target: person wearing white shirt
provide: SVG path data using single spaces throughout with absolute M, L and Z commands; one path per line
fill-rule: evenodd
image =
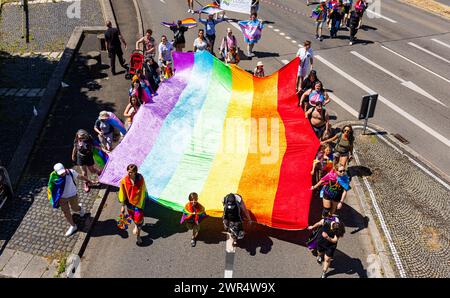
M 60 163 L 54 164 L 54 171 L 60 176 L 65 177 L 65 182 L 64 189 L 59 202 L 62 211 L 67 221 L 70 225 L 70 227 L 65 234 L 66 237 L 70 236 L 77 231 L 77 227 L 73 220 L 72 216 L 71 209 L 75 212 L 79 212 L 80 217 L 84 217 L 85 211 L 81 204 L 78 201 L 77 188 L 75 183 L 76 179 L 80 179 L 85 181 L 88 183 L 92 183 L 86 176 L 80 175 L 75 171 L 71 169 L 67 169 Z
M 299 49 L 296 56 L 300 58 L 300 62 L 297 80 L 297 90 L 299 90 L 299 86 L 301 86 L 305 77 L 306 77 L 313 68 L 313 52 L 311 48 L 311 43 L 308 39 L 304 43 L 304 47 Z

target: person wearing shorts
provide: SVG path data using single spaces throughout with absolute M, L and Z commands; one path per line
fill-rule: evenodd
M 317 254 L 318 252 L 317 262 L 323 265 L 321 278 L 326 278 L 326 274 L 330 265 L 331 261 L 334 257 L 335 249 L 336 251 L 338 241 L 345 233 L 345 227 L 342 222 L 330 220 L 329 218 L 324 218 L 319 222 L 322 226 L 322 231 L 319 233 L 317 241 Z
M 127 166 L 127 174 L 120 182 L 120 187 L 118 195 L 118 201 L 122 204 L 121 213 L 124 214 L 126 208 L 129 215 L 136 227 L 133 229 L 133 233 L 137 238 L 137 245 L 141 245 L 142 241 L 140 234 L 142 228 L 144 224 L 144 217 L 145 201 L 148 196 L 145 181 L 142 175 L 138 173 L 137 165 L 131 164 Z
M 187 228 L 193 231 L 191 241 L 191 246 L 194 247 L 196 246 L 197 237 L 200 230 L 200 223 L 206 216 L 205 209 L 198 201 L 198 194 L 194 192 L 188 196 L 189 202 L 185 206 L 183 211 L 183 215 L 180 221 L 180 225 L 181 224 L 185 223 Z

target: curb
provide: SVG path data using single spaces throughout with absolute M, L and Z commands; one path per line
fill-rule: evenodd
M 370 207 L 366 202 L 367 198 L 366 197 L 362 186 L 360 182 L 359 177 L 352 177 L 351 185 L 354 190 L 359 203 L 363 211 L 369 220 L 368 221 L 368 231 L 374 247 L 375 253 L 379 258 L 382 269 L 384 278 L 395 278 L 396 276 L 391 262 L 390 255 L 389 251 L 387 250 L 383 239 L 384 239 L 380 232 L 379 228 L 376 223 Z M 344 121 L 333 124 L 336 127 L 341 127 L 348 124 L 352 125 L 360 125 L 362 122 L 354 121 Z M 382 128 L 381 131 L 385 131 Z
M 114 12 L 112 8 L 112 4 L 111 4 L 110 0 L 100 0 L 100 2 L 102 9 L 105 22 L 106 21 L 111 21 L 112 25 L 112 27 L 118 28 L 117 23 Z
M 46 120 L 55 100 L 58 96 L 62 81 L 73 59 L 75 53 L 77 53 L 84 39 L 85 34 L 97 34 L 104 31 L 104 27 L 99 26 L 83 27 L 76 26 L 67 43 L 64 51 L 47 85 L 46 90 L 41 99 L 37 107 L 38 115 L 33 117 L 26 129 L 12 158 L 8 166 L 8 170 L 13 188 L 16 189 L 25 169 L 32 152 L 45 124 Z
M 138 26 L 139 36 L 140 37 L 144 36 L 144 26 L 141 11 L 138 1 L 139 0 L 133 0 L 133 3 L 136 11 L 137 19 Z
M 77 271 L 81 262 L 81 258 L 82 258 L 88 244 L 93 228 L 95 224 L 98 220 L 100 216 L 109 194 L 111 190 L 111 186 L 107 186 L 107 188 L 100 190 L 97 197 L 91 210 L 91 215 L 94 214 L 93 218 L 87 224 L 87 231 L 80 236 L 77 241 L 71 253 L 68 258 L 70 262 L 67 267 L 71 268 L 71 272 L 67 272 L 65 277 L 69 278 L 74 277 L 80 278 L 81 272 Z

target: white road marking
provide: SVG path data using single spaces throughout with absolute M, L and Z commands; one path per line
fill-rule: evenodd
M 447 82 L 450 83 L 450 80 L 432 71 L 410 59 L 388 48 L 382 45 L 380 46 L 385 49 L 411 63 L 434 75 Z
M 282 36 L 284 36 L 286 34 L 282 32 L 278 33 Z
M 291 37 L 289 36 L 285 36 L 286 39 L 291 40 Z
M 289 62 L 289 60 L 284 59 L 280 61 L 283 63 L 286 64 L 290 63 Z
M 164 5 L 165 4 L 167 3 L 163 0 L 160 0 L 160 3 L 161 1 Z
M 359 117 L 359 112 L 358 112 L 342 100 L 339 98 L 333 93 L 329 92 L 328 94 L 331 100 L 339 105 L 346 110 L 352 115 L 357 118 Z
M 292 43 L 297 43 L 297 41 L 296 40 L 292 40 Z
M 384 16 L 371 10 L 367 9 L 366 11 L 368 12 L 366 13 L 370 13 L 374 15 L 382 18 L 392 23 L 396 23 L 398 22 L 390 18 Z
M 438 55 L 418 45 L 412 42 L 408 42 L 408 44 L 420 50 L 441 60 L 450 64 L 450 60 L 449 60 Z
M 273 27 L 273 25 L 268 25 L 268 27 L 272 29 Z
M 241 31 L 241 27 L 235 22 L 229 22 L 229 24 L 230 24 L 236 28 L 240 31 Z
M 396 79 L 400 81 L 402 85 L 428 98 L 433 101 L 438 103 L 446 107 L 448 107 L 446 105 L 424 90 L 411 81 L 407 81 L 401 78 L 374 62 L 355 51 L 351 51 L 350 53 L 371 65 L 375 67 Z
M 448 147 L 450 147 L 450 140 L 445 137 L 422 122 L 415 117 L 405 111 L 398 106 L 394 104 L 388 99 L 384 98 L 383 96 L 379 94 L 378 99 L 383 103 L 396 112 L 416 125 L 444 144 Z M 364 84 L 343 71 L 322 57 L 318 55 L 314 56 L 320 61 L 351 82 L 359 87 L 363 90 L 370 94 L 375 94 L 376 92 Z
M 435 42 L 448 48 L 450 48 L 450 45 L 443 42 L 434 38 L 430 39 Z
M 233 272 L 234 271 L 229 270 L 225 270 L 224 278 L 232 278 Z
M 279 32 L 281 30 L 277 29 L 274 29 L 275 32 Z
M 399 256 L 394 244 L 391 236 L 386 224 L 383 216 L 377 202 L 376 198 L 372 189 L 366 177 L 363 177 L 363 180 L 368 190 L 369 194 L 371 198 L 372 204 L 375 210 L 381 226 L 387 240 L 393 257 L 401 277 L 403 278 L 407 277 L 405 272 Z M 356 152 L 354 152 L 355 161 L 360 164 L 358 156 Z

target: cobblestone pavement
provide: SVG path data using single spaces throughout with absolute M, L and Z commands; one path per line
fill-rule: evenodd
M 77 215 L 73 215 L 81 231 L 68 239 L 64 234 L 68 226 L 60 210 L 53 209 L 50 205 L 47 198 L 47 187 L 48 176 L 56 162 L 61 162 L 68 167 L 72 167 L 71 154 L 73 139 L 77 130 L 82 128 L 92 133 L 95 120 L 100 110 L 106 109 L 114 111 L 111 107 L 112 104 L 98 100 L 99 92 L 102 92 L 100 83 L 105 76 L 104 70 L 90 73 L 83 64 L 82 54 L 76 56 L 64 80 L 69 84 L 68 88 L 62 89 L 48 118 L 46 125 L 34 150 L 24 176 L 19 185 L 16 199 L 8 201 L 0 211 L 0 252 L 5 248 L 21 251 L 35 255 L 58 258 L 65 255 L 72 250 L 84 227 L 86 218 L 80 219 Z M 87 194 L 81 190 L 82 182 L 78 183 L 80 201 L 89 213 L 98 195 L 99 189 L 93 189 Z M 86 38 L 81 50 L 83 54 L 97 48 L 96 36 L 92 38 Z
M 64 49 L 65 44 L 76 26 L 89 26 L 104 25 L 101 7 L 98 0 L 81 0 L 80 7 L 80 17 L 69 18 L 67 14 L 68 7 L 74 3 L 67 2 L 50 3 L 38 4 L 29 4 L 30 36 L 30 43 L 27 45 L 21 37 L 22 33 L 22 9 L 20 6 L 7 4 L 3 6 L 0 22 L 0 49 L 9 52 L 49 51 L 50 52 Z
M 13 155 L 21 138 L 33 116 L 33 106 L 38 106 L 42 93 L 38 93 L 34 96 L 20 96 L 26 89 L 35 90 L 45 88 L 59 60 L 58 58 L 45 55 L 18 55 L 18 53 L 43 52 L 57 53 L 62 51 L 75 26 L 88 26 L 103 25 L 102 9 L 98 0 L 81 0 L 80 18 L 69 19 L 66 14 L 67 9 L 72 3 L 66 2 L 39 4 L 29 4 L 31 38 L 29 46 L 21 39 L 22 25 L 21 6 L 8 4 L 3 5 L 0 20 L 0 90 L 8 88 L 8 92 L 0 92 L 0 134 L 2 138 L 2 144 L 9 144 L 0 148 L 0 162 L 7 166 Z M 14 93 L 14 89 L 19 91 Z
M 450 228 L 447 219 L 450 209 L 449 198 L 450 193 L 446 188 L 414 165 L 406 158 L 375 136 L 364 136 L 359 134 L 360 130 L 357 130 L 355 146 L 361 165 L 370 169 L 371 175 L 367 177 L 372 188 L 391 235 L 407 277 L 450 277 L 450 264 L 449 260 L 450 248 Z M 370 198 L 365 186 L 366 198 Z

